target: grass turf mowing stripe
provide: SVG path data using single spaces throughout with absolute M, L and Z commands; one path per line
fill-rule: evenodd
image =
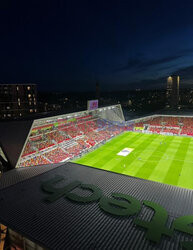
M 143 152 L 149 148 L 150 146 L 151 148 L 153 140 L 150 144 L 150 141 L 148 141 L 149 143 L 144 150 L 144 151 L 140 151 L 138 155 L 134 152 L 136 151 L 132 152 L 132 153 L 128 159 L 123 159 L 120 163 L 120 169 L 122 166 L 122 174 L 130 175 L 132 176 L 136 176 L 136 173 L 143 164 L 144 163 L 140 160 L 139 160 L 142 153 Z
M 138 152 L 138 148 L 133 152 L 134 157 L 133 158 L 135 157 L 135 161 L 134 161 L 128 165 L 128 166 L 123 172 L 123 173 L 129 175 L 138 177 L 137 176 L 136 174 L 139 170 L 148 159 L 149 157 L 157 146 L 161 139 L 160 140 L 161 135 L 155 135 L 155 136 L 154 140 L 150 143 L 142 150 L 139 151 L 141 152 Z M 137 155 L 135 152 L 136 152 L 140 153 Z
M 192 153 L 193 149 L 193 138 L 182 137 L 178 136 L 169 136 L 153 134 L 145 134 L 134 132 L 126 132 L 114 138 L 103 146 L 90 153 L 75 162 L 107 170 L 112 170 L 119 173 L 130 175 L 164 183 L 170 184 L 193 189 L 193 157 Z M 126 156 L 118 156 L 117 153 L 127 147 L 135 149 L 128 155 Z M 170 138 L 173 140 L 169 144 Z M 138 160 L 139 156 L 143 160 Z M 164 142 L 161 146 L 160 141 Z M 93 164 L 93 156 L 95 160 Z
M 138 171 L 135 176 L 139 177 L 140 178 L 149 179 L 150 176 L 156 167 L 156 166 L 160 160 L 161 160 L 167 149 L 167 148 L 171 143 L 173 139 L 173 137 L 167 137 L 169 138 L 165 139 L 165 143 L 168 145 L 162 143 L 160 144 L 155 148 L 154 149 L 151 154 L 147 159 L 146 161 L 141 167 Z
M 88 153 L 82 157 L 80 158 L 82 159 L 76 160 L 75 161 L 75 162 L 79 161 L 77 162 L 81 163 L 86 161 L 90 163 L 86 165 L 92 164 L 91 165 L 95 163 L 98 158 L 99 153 L 103 153 L 101 152 L 106 151 L 106 155 L 108 155 L 111 150 L 110 151 L 110 146 L 108 141 L 106 144 L 96 149 L 95 150 Z M 118 138 L 122 139 L 120 138 L 124 135 L 122 133 L 121 135 L 112 139 L 111 142 L 113 139 L 114 143 L 115 143 L 115 142 Z M 103 154 L 104 156 L 104 153 Z M 96 156 L 98 157 L 95 157 Z
M 171 164 L 166 176 L 163 181 L 163 182 L 168 184 L 177 185 L 179 180 L 181 171 L 182 171 L 182 167 L 184 163 L 185 155 L 186 157 L 186 152 L 187 152 L 190 140 L 190 138 L 182 138 L 182 140 L 178 148 L 178 150 L 175 155 L 173 162 Z
M 138 152 L 136 152 L 135 151 L 135 150 L 130 154 L 134 154 L 134 153 L 135 152 L 135 156 L 136 157 L 133 157 L 129 159 L 129 156 L 128 159 L 128 163 L 126 164 L 129 164 L 134 161 L 136 160 L 136 158 L 140 153 L 140 151 L 143 151 L 148 145 L 149 144 L 155 139 L 156 135 L 153 136 L 149 138 L 150 137 L 146 137 L 150 139 L 148 140 L 147 141 L 145 137 L 143 137 L 143 141 L 139 144 L 137 150 L 138 148 Z M 118 163 L 116 166 L 110 169 L 111 171 L 121 173 L 123 172 L 123 169 L 119 167 L 121 166 Z M 126 161 L 125 160 L 124 158 L 122 162 Z
M 167 144 L 167 150 L 166 150 L 164 155 L 163 156 L 159 161 L 154 170 L 149 178 L 149 180 L 157 181 L 163 183 L 163 181 L 169 169 L 170 164 L 172 163 L 174 155 L 175 155 L 178 149 L 179 148 L 175 147 L 174 146 L 175 138 L 170 145 L 169 148 Z
M 182 169 L 180 178 L 179 179 L 178 184 L 176 185 L 183 187 L 193 189 L 193 183 L 192 179 L 193 175 L 193 167 L 192 167 L 193 165 L 192 158 L 187 157 L 187 155 L 186 155 Z M 190 165 L 191 162 L 191 167 Z
M 155 136 L 154 140 L 150 143 L 144 149 L 139 151 L 138 147 L 137 146 L 134 152 L 133 150 L 133 158 L 135 158 L 134 161 L 130 162 L 127 163 L 129 164 L 128 166 L 124 171 L 123 173 L 128 175 L 135 176 L 136 176 L 136 174 L 142 166 L 147 160 L 151 154 L 160 142 L 162 136 L 160 135 L 155 135 Z M 135 153 L 136 151 L 138 154 L 138 155 Z
M 110 142 L 108 142 L 104 145 L 92 152 L 87 154 L 86 156 L 81 159 L 80 159 L 79 163 L 84 162 L 88 155 L 88 158 L 87 165 L 91 166 L 95 163 L 95 167 L 99 168 L 103 167 L 104 164 L 108 162 L 110 155 L 114 155 L 117 147 L 114 146 L 117 144 L 114 144 L 115 140 L 113 139 L 116 139 L 116 141 L 120 139 L 119 135 L 117 139 L 117 137 L 112 139 Z M 125 136 L 130 138 L 129 141 L 132 142 L 133 140 L 137 140 L 140 136 L 140 134 L 127 134 L 126 132 Z M 121 139 L 122 144 L 120 144 L 120 141 L 118 141 L 120 145 L 119 144 L 119 146 L 125 143 L 123 139 L 126 139 L 124 138 Z M 120 136 L 122 137 L 122 135 Z M 111 144 L 111 148 L 110 146 Z
M 106 162 L 104 166 L 103 167 L 107 170 L 109 170 L 115 172 L 122 173 L 123 171 L 124 170 L 120 167 L 123 162 L 125 162 L 125 161 L 130 155 L 126 156 L 128 157 L 118 156 L 117 153 L 118 153 L 123 149 L 128 146 L 132 148 L 134 147 L 134 143 L 138 142 L 139 145 L 138 139 L 140 141 L 141 141 L 143 136 L 141 133 L 136 133 L 140 136 L 135 139 L 136 140 L 128 141 L 128 140 L 118 148 L 115 148 L 115 153 L 109 157 L 109 162 Z M 120 168 L 114 171 L 113 168 L 118 168 L 116 167 Z M 132 153 L 131 154 L 132 156 Z
M 138 142 L 139 143 L 138 141 L 141 141 L 142 134 L 138 133 L 136 134 L 138 135 L 131 140 L 129 139 L 130 140 L 126 140 L 128 139 L 124 140 L 124 143 L 119 145 L 119 147 L 115 147 L 114 152 L 114 154 L 110 156 L 113 161 L 115 159 L 120 162 L 123 158 L 122 156 L 118 156 L 117 154 L 122 150 L 127 147 L 133 148 L 134 147 L 134 143 Z M 109 163 L 109 169 L 113 168 L 112 167 Z M 117 164 L 116 163 L 115 161 L 113 165 Z M 108 162 L 107 163 L 108 165 Z

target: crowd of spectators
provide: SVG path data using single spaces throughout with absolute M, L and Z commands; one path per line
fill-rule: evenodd
M 86 147 L 85 146 L 81 144 L 78 144 L 71 147 L 67 148 L 66 149 L 66 150 L 69 154 L 71 159 L 72 158 L 73 158 L 79 155 Z
M 167 125 L 165 126 L 175 127 L 179 127 L 179 118 L 177 117 L 169 117 L 163 116 L 162 119 L 162 124 Z
M 32 144 L 28 141 L 23 152 L 22 156 L 31 155 L 29 154 L 35 153 L 35 151 L 31 145 Z
M 36 136 L 30 137 L 30 141 L 35 141 L 33 142 L 38 141 L 42 140 L 42 135 L 38 135 Z
M 180 124 L 183 124 L 181 132 L 181 134 L 185 134 L 191 136 L 193 136 L 193 118 L 191 117 L 187 118 L 183 117 L 181 117 L 180 122 Z
M 76 128 L 75 124 L 74 124 L 70 126 L 60 127 L 59 130 L 66 134 L 68 137 L 69 138 L 74 138 L 78 136 L 82 135 L 82 132 Z
M 167 133 L 171 133 L 175 135 L 179 135 L 180 129 L 178 128 L 172 127 L 174 128 L 168 127 L 164 127 L 162 130 L 162 132 Z
M 159 133 L 161 132 L 168 133 L 176 135 L 184 135 L 193 136 L 193 118 L 191 117 L 174 117 L 162 116 L 158 116 L 160 117 L 150 118 L 150 119 L 143 122 L 139 122 L 135 124 L 135 127 L 144 127 L 144 125 L 148 125 L 148 131 L 150 131 L 154 133 Z
M 112 122 L 106 121 L 89 115 L 84 117 L 80 117 L 67 123 L 66 120 L 59 122 L 57 127 L 55 124 L 45 126 L 37 127 L 33 129 L 25 148 L 22 157 L 24 157 L 22 166 L 38 165 L 43 164 L 61 162 L 68 158 L 71 159 L 79 155 L 83 152 L 91 148 L 100 143 L 104 142 L 126 130 L 130 130 L 128 126 L 122 126 L 116 125 Z M 177 135 L 188 135 L 193 136 L 193 118 L 189 117 L 174 117 L 158 116 L 160 117 L 155 117 L 148 120 L 142 121 L 135 123 L 134 127 L 145 127 L 147 125 L 146 129 L 153 133 L 167 133 Z M 42 154 L 38 156 L 36 155 L 42 152 Z M 49 147 L 49 152 L 46 151 Z
M 39 150 L 37 151 L 39 151 L 43 150 L 47 148 L 55 145 L 52 140 L 48 139 L 45 140 L 35 144 L 34 146 Z
M 54 163 L 63 161 L 67 158 L 73 158 L 77 156 L 83 152 L 102 142 L 104 142 L 114 136 L 122 132 L 127 128 L 124 126 L 113 125 L 111 122 L 106 121 L 90 116 L 85 116 L 73 122 L 71 120 L 70 125 L 65 122 L 63 125 L 61 121 L 58 127 L 49 125 L 48 129 L 44 126 L 35 128 L 35 133 L 32 133 L 29 140 L 24 152 L 23 157 L 29 154 L 34 152 L 34 156 L 30 156 L 36 160 L 35 162 L 25 158 L 26 160 L 26 166 L 29 166 L 29 164 L 35 165 L 40 164 L 44 164 L 44 160 L 46 159 L 50 162 Z M 35 157 L 36 154 L 42 152 L 43 158 Z M 50 148 L 49 152 L 47 152 L 47 148 Z M 32 148 L 37 150 L 33 151 L 32 152 Z M 36 140 L 31 138 L 38 138 Z M 65 142 L 68 140 L 68 144 Z M 46 154 L 44 151 L 46 150 Z
M 40 156 L 35 156 L 32 158 L 26 160 L 20 163 L 21 167 L 33 166 L 40 165 L 50 164 L 51 162 L 43 157 L 44 156 L 38 155 Z
M 59 143 L 67 139 L 69 139 L 69 136 L 68 136 L 60 131 L 56 131 L 58 130 L 50 132 L 46 134 L 45 133 L 45 137 L 46 137 L 51 140 L 56 142 Z
M 160 127 L 156 127 L 152 126 L 150 127 L 149 127 L 148 131 L 151 131 L 153 133 L 158 133 L 159 134 L 162 130 L 162 128 Z
M 58 148 L 54 149 L 50 151 L 43 154 L 44 157 L 48 159 L 53 163 L 56 163 L 64 161 L 65 159 L 69 157 L 69 154 L 65 153 L 61 148 Z
M 144 122 L 144 123 L 149 125 L 160 126 L 162 123 L 162 117 L 156 117 L 154 118 L 153 118 L 149 120 Z

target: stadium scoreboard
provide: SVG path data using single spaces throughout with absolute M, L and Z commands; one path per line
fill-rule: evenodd
M 87 103 L 87 110 L 94 110 L 98 108 L 98 100 L 88 100 Z

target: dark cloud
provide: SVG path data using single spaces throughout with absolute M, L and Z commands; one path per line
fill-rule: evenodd
M 178 59 L 188 55 L 188 54 L 193 53 L 193 49 L 184 49 L 174 55 L 172 55 L 164 57 L 157 59 L 150 60 L 140 59 L 129 59 L 128 63 L 125 65 L 114 70 L 114 72 L 129 71 L 140 72 L 148 69 L 153 66 L 161 66 L 164 64 L 172 62 Z
M 129 87 L 135 86 L 135 88 L 151 89 L 155 89 L 164 88 L 166 85 L 166 77 L 159 77 L 161 78 L 153 79 L 147 79 L 135 82 L 129 84 Z
M 152 66 L 160 65 L 166 63 L 173 61 L 180 58 L 181 56 L 182 55 L 179 55 L 175 56 L 170 56 L 155 60 L 148 60 L 144 61 L 139 59 L 132 59 L 128 61 L 127 65 L 120 67 L 113 72 L 118 72 L 127 70 L 127 71 L 131 70 L 137 72 L 145 70 Z
M 131 69 L 139 67 L 142 63 L 143 62 L 139 59 L 129 59 L 128 63 L 124 66 L 121 66 L 114 70 L 114 72 L 124 71 L 127 70 L 131 70 Z
M 144 62 L 142 65 L 142 66 L 148 68 L 146 67 L 158 65 L 170 62 L 180 58 L 181 57 L 183 56 L 181 55 L 175 55 L 173 56 L 169 56 L 159 59 L 155 60 L 151 60 L 148 62 Z
M 165 88 L 168 75 L 167 76 L 154 79 L 147 79 L 135 82 L 130 83 L 129 86 L 141 87 L 145 89 L 146 88 L 150 89 L 159 88 Z M 180 77 L 180 86 L 181 88 L 186 87 L 193 87 L 193 65 L 183 68 L 181 68 L 173 72 L 171 72 L 171 76 L 173 74 L 179 75 Z
M 174 73 L 175 74 L 179 75 L 182 79 L 187 80 L 192 80 L 192 84 L 193 82 L 193 65 L 188 67 L 187 67 L 176 70 Z

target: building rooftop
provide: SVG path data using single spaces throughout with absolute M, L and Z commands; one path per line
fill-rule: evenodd
M 50 249 L 149 249 L 180 249 L 180 242 L 193 240 L 190 235 L 175 231 L 172 237 L 162 235 L 160 241 L 156 243 L 146 239 L 146 229 L 139 227 L 134 224 L 134 219 L 137 217 L 145 221 L 151 221 L 154 214 L 150 207 L 143 205 L 138 215 L 123 217 L 114 215 L 104 212 L 99 205 L 99 201 L 87 203 L 76 202 L 61 196 L 51 203 L 45 200 L 51 194 L 42 190 L 42 184 L 58 176 L 63 176 L 65 180 L 55 185 L 54 188 L 60 188 L 75 181 L 79 181 L 84 184 L 91 184 L 99 188 L 102 192 L 103 196 L 112 197 L 112 193 L 120 193 L 127 194 L 141 202 L 141 206 L 143 201 L 150 201 L 160 205 L 166 210 L 169 216 L 167 220 L 167 227 L 171 227 L 173 220 L 181 216 L 192 214 L 193 208 L 193 190 L 184 189 L 169 185 L 149 181 L 131 177 L 68 162 L 65 164 L 56 164 L 52 166 L 40 166 L 35 168 L 31 167 L 11 170 L 2 177 L 0 187 L 0 222 L 43 247 Z M 76 188 L 73 192 L 75 195 L 84 197 L 92 194 L 87 190 Z

